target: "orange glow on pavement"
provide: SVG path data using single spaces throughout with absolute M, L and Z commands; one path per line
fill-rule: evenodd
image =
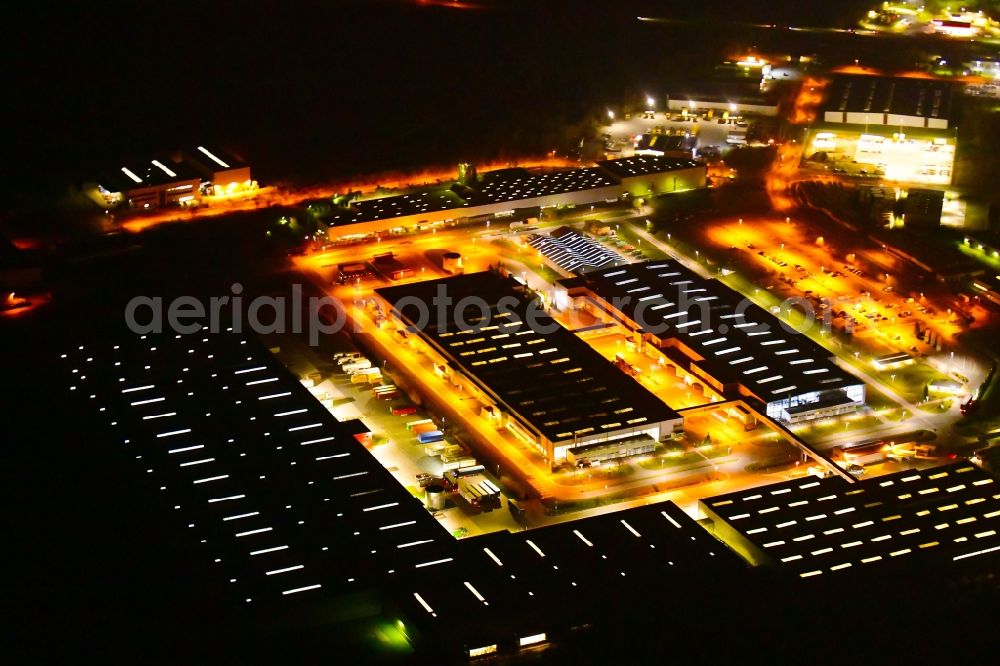
M 787 194 L 787 189 L 798 168 L 804 147 L 801 143 L 785 142 L 778 147 L 778 154 L 766 179 L 766 188 L 773 207 L 780 212 L 788 211 L 794 207 L 794 203 Z M 805 125 L 815 121 L 817 110 L 823 99 L 828 80 L 808 76 L 803 83 L 794 105 L 791 115 L 791 122 L 796 125 Z

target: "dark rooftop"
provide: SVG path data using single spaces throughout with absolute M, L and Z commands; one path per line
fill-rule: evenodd
M 354 202 L 350 208 L 337 210 L 327 219 L 332 226 L 394 218 L 466 207 L 470 205 L 451 190 L 438 188 L 417 193 L 405 194 L 359 200 Z M 458 217 L 467 213 L 458 212 Z
M 231 153 L 217 146 L 207 146 L 201 145 L 183 152 L 184 160 L 189 163 L 202 173 L 210 174 L 223 170 L 243 168 L 247 166 L 244 161 Z
M 990 475 L 970 463 L 958 463 L 919 471 L 907 471 L 876 477 L 852 484 L 837 477 L 821 479 L 809 477 L 702 500 L 703 504 L 747 539 L 778 566 L 804 578 L 916 558 L 934 558 L 948 563 L 1000 552 L 1000 487 Z
M 464 372 L 552 442 L 615 429 L 639 428 L 679 418 L 676 412 L 616 368 L 590 346 L 549 317 L 534 302 L 528 300 L 518 282 L 489 272 L 377 289 L 376 292 L 394 306 L 406 298 L 400 317 L 410 325 L 422 319 L 413 300 L 428 304 L 431 312 L 441 312 L 442 321 L 428 321 L 419 329 L 422 336 Z M 467 297 L 476 297 L 490 308 L 485 319 L 477 306 L 457 314 L 454 305 Z M 441 295 L 447 295 L 448 302 L 439 309 L 430 304 Z M 455 320 L 458 314 L 465 318 L 465 326 L 459 327 Z
M 504 630 L 526 636 L 565 627 L 582 613 L 590 614 L 609 603 L 609 589 L 624 588 L 634 600 L 645 578 L 652 575 L 668 588 L 694 577 L 712 577 L 742 571 L 746 565 L 725 546 L 714 539 L 673 503 L 664 502 L 523 532 L 500 532 L 462 540 L 455 546 L 456 564 L 454 575 L 444 578 L 411 577 L 401 587 L 405 588 L 408 613 L 437 624 L 445 633 L 474 623 L 491 628 L 493 637 Z
M 132 334 L 66 349 L 63 361 L 70 392 L 87 400 L 98 416 L 107 420 L 109 444 L 134 460 L 135 470 L 179 517 L 208 564 L 214 562 L 220 578 L 231 581 L 234 601 L 259 604 L 305 595 L 330 595 L 353 591 L 380 582 L 386 573 L 445 558 L 454 541 L 411 494 L 353 437 L 351 428 L 340 423 L 265 349 L 253 339 L 231 333 L 140 336 Z
M 568 287 L 583 284 L 609 303 L 615 300 L 625 314 L 662 339 L 676 338 L 704 359 L 697 364 L 724 384 L 742 384 L 767 402 L 791 395 L 842 388 L 862 382 L 831 362 L 832 354 L 804 335 L 788 329 L 781 320 L 717 280 L 703 278 L 675 261 L 652 261 L 591 272 L 571 283 L 563 283 Z
M 201 176 L 191 165 L 184 163 L 179 163 L 166 159 L 154 159 L 144 165 L 135 163 L 124 166 L 118 169 L 108 169 L 101 177 L 100 184 L 107 189 L 114 192 L 124 192 L 134 189 L 155 186 L 166 185 L 171 183 L 194 180 L 200 180 Z
M 600 161 L 598 165 L 617 179 L 661 173 L 682 169 L 693 168 L 701 166 L 693 160 L 685 158 L 646 155 Z
M 532 198 L 556 195 L 614 185 L 617 181 L 600 169 L 585 167 L 581 168 L 551 171 L 529 172 L 519 169 L 507 169 L 490 173 L 467 198 L 474 205 L 522 200 Z
M 880 77 L 860 75 L 836 75 L 828 90 L 825 110 L 867 113 L 885 113 L 911 116 L 946 119 L 950 117 L 954 84 L 942 81 L 910 78 Z

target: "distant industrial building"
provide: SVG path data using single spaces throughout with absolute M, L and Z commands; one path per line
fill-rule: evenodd
M 132 208 L 156 208 L 172 205 L 195 205 L 200 201 L 202 178 L 190 165 L 164 160 L 155 159 L 142 166 L 123 166 L 119 170 L 106 174 L 98 184 L 98 190 L 109 206 L 125 205 Z
M 653 261 L 590 272 L 583 276 L 560 281 L 556 297 L 556 306 L 582 308 L 606 322 L 618 326 L 627 335 L 637 337 L 651 353 L 664 355 L 669 363 L 685 365 L 684 369 L 724 396 L 758 401 L 760 410 L 773 419 L 791 423 L 852 412 L 865 401 L 865 384 L 833 363 L 833 355 L 803 334 L 788 329 L 778 318 L 716 280 L 703 278 L 674 261 Z
M 98 180 L 93 198 L 109 208 L 124 205 L 131 208 L 150 209 L 171 206 L 189 206 L 199 204 L 204 196 L 218 196 L 248 191 L 257 188 L 249 166 L 221 149 L 198 146 L 196 150 L 182 152 L 179 160 L 155 159 L 144 165 L 131 164 L 102 174 Z
M 668 109 L 677 112 L 699 113 L 709 111 L 713 116 L 722 117 L 726 115 L 743 115 L 750 114 L 764 116 L 776 116 L 778 111 L 778 105 L 759 97 L 731 92 L 731 86 L 721 85 L 683 94 L 671 95 L 668 101 Z
M 603 170 L 594 168 L 580 168 L 567 170 L 532 173 L 522 169 L 510 169 L 488 172 L 481 175 L 473 190 L 463 197 L 471 206 L 496 204 L 505 205 L 515 201 L 519 207 L 546 207 L 570 204 L 585 204 L 619 198 L 620 194 L 616 181 Z
M 670 436 L 683 420 L 676 412 L 608 361 L 582 340 L 545 314 L 519 283 L 490 271 L 374 290 L 394 323 L 409 336 L 415 336 L 444 378 L 480 402 L 482 413 L 499 429 L 504 428 L 537 449 L 551 465 L 564 461 L 570 448 L 640 436 L 653 443 Z
M 809 477 L 700 500 L 699 509 L 711 522 L 710 528 L 716 537 L 753 564 L 772 566 L 804 578 L 834 575 L 842 572 L 894 563 L 898 566 L 915 561 L 949 563 L 991 555 L 993 561 L 1000 550 L 1000 497 L 996 480 L 971 463 L 957 463 L 948 466 L 883 475 L 852 484 L 839 477 L 817 478 Z
M 324 220 L 330 225 L 328 235 L 331 240 L 386 232 L 413 230 L 460 220 L 510 216 L 520 211 L 533 211 L 564 206 L 579 206 L 616 202 L 628 197 L 645 197 L 705 187 L 707 167 L 692 160 L 648 155 L 599 162 L 597 167 L 537 172 L 516 168 L 487 172 L 462 184 L 390 196 L 353 201 L 349 207 L 337 209 Z
M 241 160 L 230 153 L 216 147 L 208 148 L 204 146 L 198 146 L 195 150 L 183 152 L 183 159 L 202 175 L 210 194 L 219 195 L 231 194 L 252 189 L 255 185 L 252 179 L 250 167 Z
M 823 121 L 830 123 L 843 123 L 861 125 L 879 125 L 898 128 L 915 127 L 935 129 L 949 129 L 956 84 L 938 80 L 857 75 L 836 75 L 829 86 L 823 110 Z
M 632 157 L 601 161 L 597 164 L 620 183 L 620 188 L 633 197 L 646 197 L 706 187 L 706 167 L 689 158 L 651 155 L 638 155 Z

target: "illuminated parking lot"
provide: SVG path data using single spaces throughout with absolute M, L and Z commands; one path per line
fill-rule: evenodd
M 878 177 L 891 181 L 936 185 L 951 185 L 955 154 L 954 139 L 946 136 L 929 137 L 922 134 L 920 138 L 907 135 L 907 128 L 885 128 L 880 135 L 868 130 L 862 133 L 839 130 L 824 130 L 814 133 L 806 151 L 806 159 L 815 157 L 817 153 L 826 153 L 825 168 L 830 172 L 853 176 Z

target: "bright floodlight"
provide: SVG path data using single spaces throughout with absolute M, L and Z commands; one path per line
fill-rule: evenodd
M 609 109 L 607 112 L 609 119 L 614 120 L 615 116 L 614 112 L 613 111 Z
M 652 109 L 654 107 L 655 101 L 653 97 L 649 96 L 648 95 L 646 99 L 648 107 Z

